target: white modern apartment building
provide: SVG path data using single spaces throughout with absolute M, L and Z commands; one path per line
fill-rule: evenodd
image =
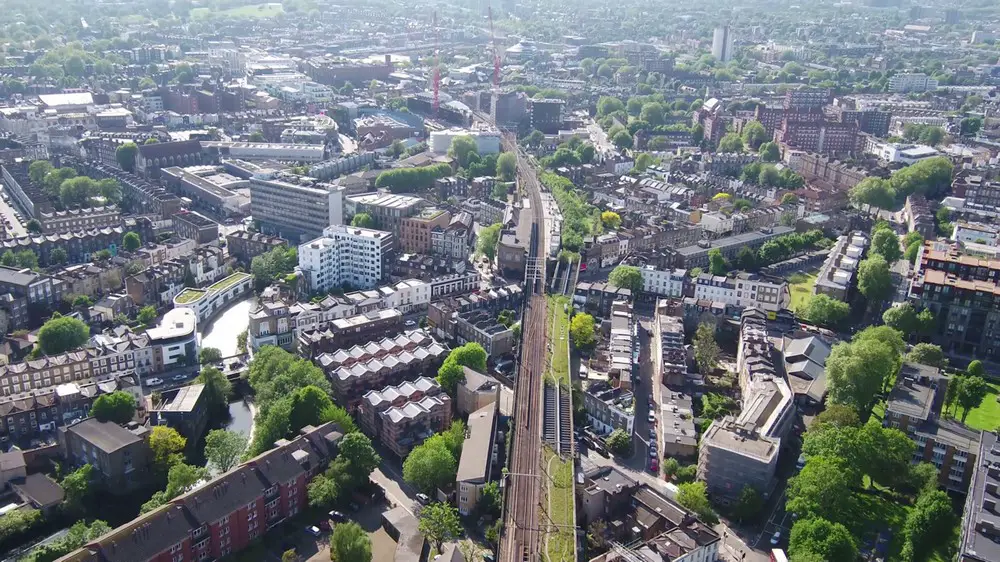
M 769 312 L 775 312 L 787 308 L 790 303 L 790 292 L 786 280 L 751 273 L 739 272 L 731 276 L 715 276 L 708 274 L 701 274 L 694 280 L 695 298 L 713 301 L 743 308 L 756 307 Z
M 309 281 L 311 290 L 326 292 L 332 289 L 347 285 L 355 289 L 368 289 L 376 287 L 386 274 L 387 261 L 393 250 L 393 236 L 390 232 L 340 225 L 333 225 L 324 229 L 322 236 L 300 246 L 298 251 L 299 267 Z
M 938 80 L 930 77 L 923 73 L 903 73 L 894 75 L 889 79 L 888 86 L 889 91 L 897 93 L 920 92 L 935 90 L 938 88 Z
M 659 270 L 650 265 L 641 268 L 642 280 L 642 290 L 644 293 L 673 298 L 679 298 L 683 296 L 683 291 L 685 279 L 687 275 L 687 271 L 683 269 L 663 270 Z
M 446 130 L 431 132 L 428 145 L 429 151 L 436 154 L 443 154 L 447 153 L 454 139 L 463 136 L 468 136 L 474 139 L 477 146 L 477 150 L 480 155 L 500 153 L 500 135 L 499 131 L 492 129 L 473 130 L 456 128 Z
M 924 145 L 896 143 L 886 142 L 874 137 L 867 137 L 865 144 L 865 152 L 877 157 L 881 160 L 890 163 L 902 163 L 908 165 L 915 163 L 921 160 L 939 155 L 941 153 L 932 147 Z
M 204 149 L 210 152 L 217 152 L 221 157 L 252 161 L 259 160 L 304 163 L 317 163 L 323 161 L 326 152 L 322 145 L 252 142 L 206 141 L 202 143 Z

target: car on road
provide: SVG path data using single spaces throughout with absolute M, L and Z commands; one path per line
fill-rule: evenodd
M 408 327 L 412 327 L 417 325 L 417 323 L 412 320 L 407 320 L 404 322 L 404 326 Z
M 654 413 L 650 411 L 647 418 L 649 423 L 651 424 L 655 424 L 656 422 L 656 418 Z
M 658 472 L 658 459 L 654 457 L 650 459 L 649 464 L 649 469 L 653 472 Z
M 781 541 L 781 531 L 776 531 L 772 536 L 770 540 L 770 544 L 773 546 L 777 546 Z
M 650 426 L 649 431 L 649 435 L 650 439 L 656 439 L 657 436 L 656 429 Z
M 345 515 L 341 511 L 332 510 L 328 512 L 329 518 L 334 521 L 339 522 L 345 521 L 346 519 Z
M 175 375 L 170 379 L 174 382 L 179 382 L 184 381 L 187 379 L 187 375 L 181 374 L 177 374 L 179 375 Z
M 305 531 L 309 534 L 315 537 L 321 536 L 321 529 L 317 526 L 313 525 L 305 527 Z
M 417 495 L 416 493 L 416 498 L 420 503 L 425 505 L 429 504 L 431 500 L 430 499 L 427 495 L 422 493 L 418 493 Z
M 649 448 L 649 457 L 652 458 L 656 458 L 657 456 L 657 451 L 655 445 L 651 444 Z
M 151 378 L 146 381 L 147 386 L 151 386 L 150 387 L 162 385 L 164 381 L 162 379 L 154 377 L 155 378 Z

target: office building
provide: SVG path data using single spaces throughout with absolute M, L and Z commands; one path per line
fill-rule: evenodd
M 715 27 L 713 35 L 712 54 L 715 59 L 721 62 L 728 62 L 733 59 L 734 51 L 734 40 L 732 28 L 728 26 Z
M 712 422 L 702 436 L 698 462 L 698 479 L 706 483 L 709 493 L 722 502 L 731 502 L 737 499 L 744 486 L 752 487 L 765 497 L 771 492 L 782 442 L 791 428 L 795 410 L 793 396 L 787 383 L 775 369 L 772 358 L 773 348 L 767 332 L 767 315 L 761 309 L 746 309 L 742 315 L 737 360 L 738 377 L 743 399 L 743 408 L 737 416 L 728 415 Z
M 493 401 L 471 413 L 467 422 L 467 434 L 464 442 L 456 476 L 456 488 L 459 513 L 466 517 L 475 512 L 484 487 L 497 477 L 497 468 L 502 465 L 500 457 L 504 448 L 503 432 L 497 429 L 498 415 L 497 403 Z
M 272 179 L 262 179 L 255 177 L 250 180 L 251 212 L 255 220 L 260 222 L 262 232 L 276 235 L 294 242 L 305 240 L 319 236 L 328 226 L 344 224 L 344 187 L 317 182 L 294 176 L 283 175 Z
M 559 99 L 532 99 L 528 101 L 528 115 L 530 122 L 532 128 L 547 134 L 556 134 L 561 127 L 562 123 L 562 111 L 566 101 Z
M 389 261 L 393 253 L 394 238 L 392 234 L 384 231 L 340 225 L 324 228 L 322 236 L 300 246 L 298 254 L 300 268 L 305 275 L 310 287 L 314 291 L 327 292 L 334 288 L 347 287 L 366 289 L 376 287 L 387 275 Z

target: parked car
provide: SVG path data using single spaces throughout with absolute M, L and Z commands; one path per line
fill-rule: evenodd
M 770 544 L 773 546 L 777 546 L 781 541 L 781 532 L 777 530 L 772 536 L 770 540 Z
M 658 472 L 658 459 L 654 457 L 650 459 L 649 464 L 649 469 L 653 472 Z
M 315 537 L 321 536 L 321 529 L 317 526 L 313 525 L 305 527 L 305 531 L 309 534 Z
M 649 454 L 650 458 L 656 458 L 657 456 L 657 452 L 655 447 L 650 445 L 649 450 Z
M 656 422 L 656 418 L 654 413 L 650 412 L 647 419 L 650 424 L 655 424 Z
M 656 429 L 652 427 L 649 430 L 649 435 L 650 439 L 656 439 L 657 437 Z
M 413 327 L 417 325 L 417 323 L 412 320 L 406 320 L 403 324 L 407 327 Z
M 330 519 L 336 522 L 341 522 L 346 520 L 345 515 L 341 512 L 334 510 L 327 513 Z
M 174 382 L 181 382 L 186 380 L 187 376 L 183 374 L 179 374 L 174 376 L 170 379 Z
M 164 381 L 162 379 L 154 377 L 155 378 L 151 378 L 146 381 L 147 386 L 151 386 L 150 387 L 162 385 Z
M 422 504 L 426 505 L 430 503 L 430 499 L 427 495 L 422 493 L 417 493 L 416 496 L 417 500 Z

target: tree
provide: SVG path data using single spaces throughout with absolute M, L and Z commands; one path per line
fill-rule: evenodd
M 60 484 L 65 493 L 65 500 L 68 507 L 72 510 L 76 511 L 82 508 L 85 502 L 92 492 L 91 481 L 92 483 L 93 467 L 89 464 L 84 464 L 83 466 L 67 475 Z
M 715 339 L 715 329 L 713 325 L 709 323 L 703 322 L 698 327 L 693 340 L 695 351 L 695 360 L 699 368 L 699 371 L 703 376 L 708 374 L 716 367 L 721 351 Z
M 28 172 L 30 181 L 38 186 L 42 185 L 46 176 L 55 169 L 50 162 L 46 160 L 35 160 L 29 165 Z
M 90 332 L 89 327 L 84 323 L 76 318 L 60 316 L 57 312 L 52 318 L 45 322 L 38 332 L 38 342 L 41 352 L 46 355 L 56 355 L 79 347 L 85 344 L 89 338 Z
M 333 404 L 328 394 L 317 386 L 308 385 L 295 391 L 290 398 L 292 407 L 289 422 L 289 430 L 295 432 L 308 425 L 318 425 L 321 421 L 323 412 Z
M 851 523 L 855 509 L 852 489 L 860 478 L 854 468 L 847 465 L 843 459 L 818 456 L 809 457 L 803 469 L 788 482 L 786 511 L 798 514 L 800 519 L 804 519 L 820 517 L 836 523 Z
M 810 323 L 824 327 L 834 329 L 850 315 L 850 308 L 847 303 L 837 300 L 824 294 L 816 294 L 811 296 L 796 312 L 805 320 Z
M 281 558 L 281 562 L 298 562 L 298 556 L 295 549 L 293 548 L 287 550 L 283 552 Z
M 708 255 L 709 259 L 709 270 L 711 274 L 721 276 L 726 274 L 728 270 L 728 264 L 726 260 L 723 256 L 720 249 L 714 248 L 710 250 Z
M 75 308 L 89 308 L 93 303 L 89 297 L 85 295 L 79 295 L 73 299 L 72 306 Z
M 907 361 L 940 368 L 944 368 L 947 364 L 947 360 L 940 346 L 928 343 L 919 343 L 913 347 L 906 357 Z
M 359 432 L 353 432 L 344 436 L 340 445 L 340 453 L 346 461 L 346 470 L 351 479 L 352 483 L 356 486 L 366 482 L 371 474 L 378 466 L 382 460 L 373 447 L 370 438 Z M 460 422 L 454 422 L 453 426 L 457 423 L 464 440 L 464 427 Z
M 915 334 L 918 330 L 918 324 L 917 315 L 913 307 L 910 303 L 904 303 L 901 305 L 891 307 L 884 312 L 882 318 L 885 325 L 893 328 L 905 335 Z
M 880 254 L 872 254 L 858 265 L 858 283 L 859 291 L 872 303 L 879 303 L 889 296 L 893 290 L 891 276 L 888 263 Z
M 127 142 L 120 145 L 116 151 L 116 159 L 119 166 L 127 172 L 132 173 L 135 168 L 135 159 L 138 152 L 138 147 L 136 143 L 132 142 Z
M 261 290 L 271 284 L 273 280 L 293 272 L 298 260 L 297 248 L 277 247 L 266 253 L 254 257 L 251 261 L 251 272 L 254 276 L 255 288 Z
M 757 489 L 749 485 L 744 485 L 737 500 L 734 510 L 738 519 L 742 521 L 753 519 L 760 512 L 764 505 L 763 499 Z
M 851 427 L 860 425 L 860 420 L 857 412 L 852 408 L 848 406 L 839 404 L 829 404 L 816 418 L 816 423 L 830 424 L 839 427 Z
M 890 229 L 880 229 L 874 233 L 872 240 L 872 252 L 879 254 L 889 263 L 893 263 L 902 257 L 902 253 L 899 244 L 899 239 L 895 232 Z
M 625 265 L 619 265 L 613 270 L 609 276 L 609 282 L 618 287 L 628 289 L 636 294 L 642 287 L 642 274 L 638 267 Z
M 936 327 L 936 320 L 933 313 L 930 309 L 925 309 L 917 314 L 917 331 L 920 335 L 925 336 L 932 335 Z
M 0 542 L 6 544 L 13 538 L 18 536 L 39 524 L 43 522 L 41 512 L 35 509 L 28 508 L 24 509 L 16 509 L 8 512 L 0 516 Z
M 799 198 L 793 193 L 785 193 L 782 197 L 780 204 L 785 205 L 797 205 L 799 202 Z
M 367 532 L 355 522 L 351 521 L 337 524 L 333 530 L 330 541 L 331 560 L 335 562 L 372 562 L 372 544 Z
M 893 206 L 895 200 L 896 194 L 890 183 L 886 180 L 876 177 L 867 177 L 850 189 L 849 194 L 849 198 L 854 205 L 859 207 L 866 206 L 871 206 L 883 209 L 889 208 Z
M 117 391 L 99 396 L 94 402 L 90 411 L 90 415 L 103 422 L 113 422 L 119 424 L 124 424 L 132 420 L 136 409 L 135 399 L 130 393 L 122 391 Z
M 156 309 L 153 305 L 149 305 L 142 307 L 137 315 L 137 320 L 141 323 L 145 325 L 151 325 L 158 315 Z
M 985 374 L 985 369 L 981 361 L 977 359 L 975 359 L 970 362 L 965 371 L 966 375 L 977 377 L 983 377 Z
M 976 376 L 965 376 L 952 378 L 952 384 L 958 383 L 956 399 L 958 404 L 963 410 L 961 421 L 964 423 L 971 409 L 979 407 L 989 391 L 989 387 L 983 378 Z
M 419 514 L 419 531 L 440 550 L 443 542 L 451 540 L 461 535 L 462 528 L 457 509 L 448 503 L 431 503 L 423 508 Z
M 210 405 L 221 411 L 227 407 L 229 397 L 232 393 L 232 384 L 224 374 L 218 369 L 214 367 L 209 366 L 203 368 L 194 382 L 199 384 L 203 384 L 207 402 Z
M 862 419 L 866 417 L 883 385 L 895 372 L 898 355 L 886 344 L 876 341 L 849 342 L 835 344 L 825 366 L 828 383 L 829 402 L 853 407 Z
M 742 139 L 743 144 L 756 151 L 762 144 L 768 140 L 768 136 L 765 128 L 762 123 L 756 120 L 751 120 L 744 125 L 742 133 Z
M 601 96 L 598 101 L 597 106 L 597 116 L 602 117 L 617 112 L 626 110 L 626 108 L 622 101 L 616 98 L 608 96 Z M 610 78 L 611 73 L 607 74 Z M 601 74 L 599 69 L 597 73 Z M 601 65 L 602 69 L 605 65 Z
M 247 438 L 243 433 L 220 429 L 215 429 L 208 432 L 205 441 L 205 456 L 208 462 L 220 473 L 225 473 L 238 464 L 242 454 L 247 446 Z
M 640 120 L 645 121 L 653 125 L 662 125 L 664 122 L 664 109 L 662 105 L 655 102 L 647 103 L 642 106 L 639 118 Z
M 536 147 L 540 146 L 544 142 L 545 138 L 545 134 L 534 128 L 524 139 L 525 144 L 529 146 Z
M 408 483 L 425 492 L 432 492 L 436 489 L 454 482 L 457 471 L 457 461 L 442 440 L 435 440 L 431 438 L 412 450 L 403 462 L 403 477 Z
M 570 323 L 570 333 L 574 346 L 578 349 L 587 350 L 592 348 L 596 342 L 595 327 L 595 323 L 594 318 L 590 315 L 585 313 L 575 314 Z
M 799 560 L 803 554 L 812 554 L 827 562 L 853 562 L 857 557 L 857 550 L 852 536 L 846 527 L 840 523 L 834 523 L 822 518 L 797 519 L 791 530 L 789 544 L 789 554 L 793 560 Z
M 756 253 L 751 247 L 744 246 L 738 251 L 736 259 L 736 266 L 740 269 L 746 271 L 752 271 L 756 269 L 757 265 L 757 258 Z
M 718 149 L 717 151 L 721 153 L 738 153 L 743 152 L 744 148 L 743 141 L 739 135 L 735 133 L 727 133 L 719 142 Z
M 496 518 L 501 515 L 502 507 L 502 495 L 497 482 L 494 481 L 487 484 L 483 487 L 477 507 L 481 512 Z
M 501 223 L 496 223 L 492 225 L 481 229 L 478 235 L 476 245 L 477 253 L 485 256 L 492 261 L 496 255 L 496 251 L 502 228 Z
M 632 136 L 626 131 L 618 131 L 611 139 L 612 143 L 620 150 L 632 149 L 634 140 Z
M 68 260 L 68 255 L 65 249 L 57 247 L 52 249 L 49 255 L 49 262 L 54 265 L 60 265 L 65 264 Z
M 222 355 L 219 349 L 212 347 L 203 347 L 199 353 L 199 361 L 202 365 L 206 364 L 216 363 L 222 360 Z
M 506 152 L 497 157 L 497 175 L 504 181 L 513 181 L 516 175 L 517 159 L 516 155 L 510 152 Z
M 960 134 L 963 136 L 975 136 L 982 127 L 983 123 L 982 119 L 978 117 L 965 117 L 960 122 Z
M 583 143 L 577 148 L 576 153 L 582 165 L 591 163 L 596 153 L 595 147 L 589 143 Z
M 903 530 L 903 534 L 906 540 L 903 550 L 904 559 L 921 560 L 927 560 L 929 556 L 941 543 L 941 538 L 950 536 L 955 519 L 951 500 L 947 493 L 937 490 L 932 490 L 920 494 L 914 506 L 907 515 Z
M 607 446 L 616 454 L 624 456 L 630 453 L 632 449 L 632 443 L 631 436 L 622 429 L 614 429 L 607 439 Z
M 170 467 L 183 461 L 181 453 L 185 448 L 187 440 L 174 429 L 168 426 L 156 425 L 150 433 L 149 444 L 152 455 L 152 461 L 154 469 L 162 474 L 167 472 Z
M 777 162 L 780 158 L 780 151 L 777 144 L 773 142 L 765 142 L 759 146 L 759 154 L 762 162 Z
M 355 227 L 371 229 L 375 227 L 375 223 L 370 214 L 366 213 L 358 213 L 353 216 L 351 222 L 351 226 Z
M 472 161 L 473 155 L 478 156 L 478 147 L 475 139 L 468 135 L 461 135 L 453 138 L 448 152 L 449 156 L 455 158 L 460 168 L 467 168 Z
M 208 470 L 203 467 L 190 465 L 179 462 L 169 468 L 167 481 L 166 494 L 170 500 L 191 490 L 200 481 L 208 478 Z
M 31 219 L 26 223 L 25 227 L 28 232 L 37 234 L 41 233 L 42 229 L 41 224 L 37 219 Z M 62 250 L 65 255 L 65 250 L 57 247 L 56 250 Z
M 138 249 L 141 245 L 141 239 L 137 233 L 130 231 L 123 236 L 123 246 L 126 251 L 132 252 Z
M 260 131 L 253 131 L 249 136 L 249 142 L 265 142 L 266 140 L 264 134 Z
M 707 495 L 707 488 L 705 482 L 689 482 L 678 485 L 679 491 L 677 496 L 677 500 L 679 504 L 696 514 L 704 523 L 713 526 L 718 522 L 718 518 L 710 504 Z
M 622 221 L 620 216 L 618 213 L 611 211 L 605 211 L 601 213 L 601 221 L 605 228 L 611 230 L 615 230 L 619 228 Z

